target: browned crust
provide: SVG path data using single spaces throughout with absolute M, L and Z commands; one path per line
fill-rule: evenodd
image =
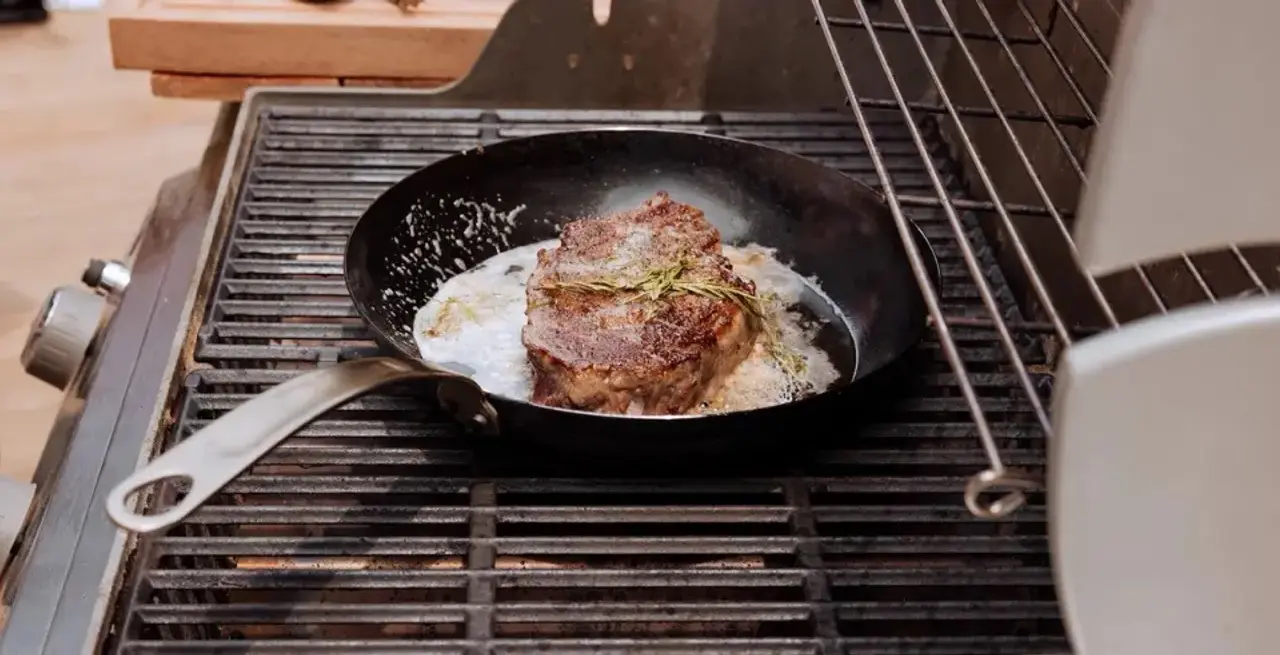
M 593 375 L 608 389 L 634 388 L 639 392 L 647 379 L 662 377 L 662 385 L 681 384 L 671 379 L 675 373 L 690 376 L 689 383 L 707 385 L 724 375 L 723 364 L 705 360 L 731 357 L 735 367 L 749 352 L 757 329 L 738 303 L 690 294 L 667 297 L 657 301 L 635 300 L 633 294 L 593 293 L 549 288 L 559 283 L 603 278 L 635 279 L 652 270 L 680 262 L 687 263 L 682 279 L 710 281 L 755 293 L 754 283 L 738 277 L 722 253 L 719 233 L 698 208 L 674 201 L 661 192 L 637 209 L 603 217 L 572 222 L 564 226 L 559 247 L 538 252 L 538 265 L 528 284 L 528 320 L 522 336 L 535 374 L 534 402 L 564 406 L 580 405 L 560 390 L 565 374 Z

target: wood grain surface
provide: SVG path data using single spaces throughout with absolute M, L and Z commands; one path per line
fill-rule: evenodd
M 18 360 L 30 319 L 45 295 L 57 285 L 77 283 L 85 263 L 92 257 L 116 257 L 125 254 L 163 179 L 197 164 L 218 107 L 213 103 L 153 99 L 146 74 L 112 71 L 105 15 L 97 12 L 56 13 L 47 25 L 0 27 L 0 226 L 6 237 L 0 241 L 0 404 L 0 473 L 27 480 L 41 451 L 62 393 L 25 375 Z
M 151 92 L 158 97 L 215 100 L 225 102 L 240 101 L 248 89 L 254 86 L 341 86 L 426 89 L 439 87 L 454 81 L 448 79 L 424 78 L 339 78 L 288 76 L 250 76 L 204 75 L 162 72 L 152 72 L 151 77 Z
M 338 0 L 319 2 L 292 0 L 121 0 L 113 8 L 110 24 L 113 58 L 117 68 L 212 75 L 327 77 L 459 78 L 469 70 L 512 0 L 428 0 L 414 9 L 401 9 L 387 0 Z

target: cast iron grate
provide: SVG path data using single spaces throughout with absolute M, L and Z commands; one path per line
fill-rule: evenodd
M 570 467 L 479 453 L 435 410 L 395 389 L 348 403 L 289 440 L 182 525 L 142 544 L 124 589 L 111 648 L 127 654 L 288 653 L 826 653 L 946 655 L 1067 652 L 1051 578 L 1042 496 L 1007 521 L 973 519 L 961 496 L 966 477 L 986 465 L 970 413 L 936 340 L 917 349 L 921 383 L 874 423 L 799 427 L 823 435 L 822 445 L 801 460 L 729 470 L 710 462 L 701 478 L 597 478 Z M 340 261 L 345 233 L 379 191 L 418 167 L 478 143 L 553 130 L 624 124 L 699 130 L 754 140 L 807 155 L 878 186 L 859 128 L 845 113 L 807 115 L 647 112 L 538 112 L 277 106 L 264 108 L 249 169 L 194 356 L 201 367 L 190 375 L 168 443 L 179 440 L 262 389 L 317 366 L 375 352 L 344 291 Z M 967 369 L 1008 463 L 1035 470 L 1043 467 L 1044 436 L 999 345 L 948 224 L 938 208 L 914 207 L 908 211 L 934 242 L 943 272 L 942 301 Z M 901 193 L 930 185 L 901 114 L 870 114 L 877 144 Z M 1023 322 L 972 215 L 963 221 L 1026 362 L 1039 362 L 1038 329 Z M 959 199 L 965 196 L 932 121 L 917 125 L 935 144 L 934 161 Z M 1047 375 L 1034 377 L 1047 392 Z

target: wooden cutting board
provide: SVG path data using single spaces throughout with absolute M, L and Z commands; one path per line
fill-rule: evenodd
M 327 0 L 316 2 L 297 0 L 120 0 L 111 10 L 109 29 L 114 64 L 117 68 L 153 71 L 152 89 L 155 95 L 235 100 L 248 86 L 264 84 L 434 86 L 465 76 L 513 0 L 424 0 L 414 9 L 402 9 L 388 0 Z M 600 1 L 598 11 L 607 11 L 608 1 Z

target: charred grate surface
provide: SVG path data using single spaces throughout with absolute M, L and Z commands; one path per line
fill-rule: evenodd
M 868 426 L 814 425 L 827 444 L 801 464 L 759 463 L 754 470 L 722 470 L 710 462 L 702 479 L 592 479 L 589 472 L 481 456 L 432 408 L 395 389 L 348 403 L 289 440 L 181 526 L 143 543 L 122 596 L 111 648 L 132 655 L 231 653 L 757 653 L 820 653 L 947 655 L 1068 652 L 1052 586 L 1042 497 L 1007 522 L 973 519 L 961 501 L 965 478 L 985 465 L 968 409 L 935 341 L 919 347 L 921 384 L 880 422 Z M 627 124 L 705 131 L 753 140 L 807 155 L 874 185 L 877 181 L 857 126 L 845 115 L 558 112 L 299 107 L 267 107 L 194 357 L 203 367 L 189 377 L 169 443 L 183 438 L 249 397 L 302 371 L 375 351 L 344 292 L 340 266 L 344 238 L 363 209 L 381 190 L 422 165 L 483 142 L 555 130 Z M 972 378 L 1011 466 L 1043 467 L 1044 437 L 1006 361 L 941 211 L 926 207 L 911 210 L 941 257 L 945 306 Z M 902 193 L 929 184 L 899 113 L 878 116 L 872 128 Z M 991 282 L 1032 363 L 1038 331 L 1022 322 L 988 251 L 978 247 Z M 936 159 L 962 197 L 940 139 Z M 973 244 L 984 244 L 972 216 L 965 216 Z

